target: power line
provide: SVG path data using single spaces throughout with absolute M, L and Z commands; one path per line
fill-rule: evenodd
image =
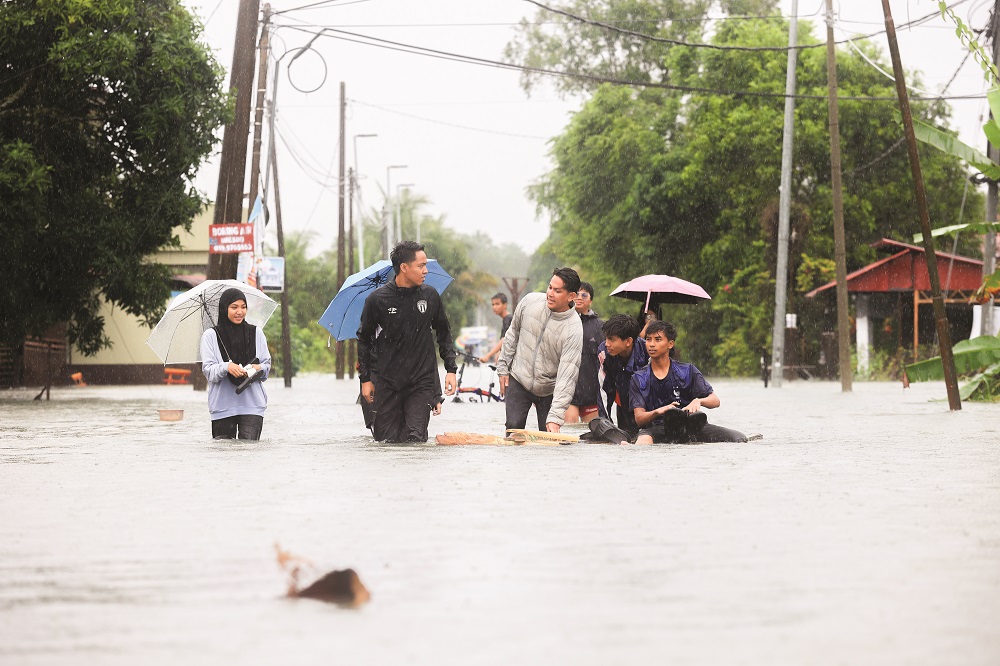
M 278 11 L 272 12 L 272 16 L 282 15 L 290 12 L 313 8 L 317 8 L 323 5 L 332 5 L 340 0 L 320 0 L 320 1 L 301 6 Z M 342 2 L 335 7 L 324 7 L 327 8 L 334 8 L 369 1 L 367 0 L 353 0 L 349 2 Z
M 523 0 L 553 13 L 565 16 L 575 21 L 603 28 L 618 33 L 658 43 L 664 43 L 692 48 L 699 48 L 728 51 L 748 51 L 752 52 L 769 51 L 775 51 L 786 52 L 791 49 L 800 50 L 816 48 L 826 48 L 826 42 L 803 45 L 787 46 L 760 47 L 698 43 L 692 43 L 679 40 L 651 35 L 621 28 L 602 22 L 593 20 L 559 9 L 548 6 L 536 0 Z M 939 15 L 940 11 L 936 11 L 897 27 L 902 28 L 923 22 Z M 858 39 L 873 37 L 885 33 L 885 29 L 862 36 Z M 952 8 L 969 0 L 958 0 L 951 5 Z M 833 44 L 844 44 L 844 40 Z
M 411 54 L 511 71 L 527 72 L 563 78 L 570 78 L 594 82 L 642 88 L 673 90 L 681 93 L 783 99 L 789 96 L 784 93 L 738 90 L 718 89 L 654 82 L 631 81 L 600 75 L 564 71 L 516 64 L 436 50 L 331 28 L 325 28 L 325 36 L 348 42 Z M 910 98 L 917 101 L 981 99 L 983 94 L 964 95 L 940 95 Z M 897 96 L 840 96 L 839 99 L 847 101 L 873 101 L 898 102 Z M 794 94 L 795 99 L 805 99 L 828 100 L 827 95 Z M 296 26 L 285 26 L 291 29 L 317 34 L 304 28 Z

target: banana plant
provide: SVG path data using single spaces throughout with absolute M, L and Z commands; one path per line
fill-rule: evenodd
M 992 401 L 1000 397 L 1000 338 L 993 336 L 984 336 L 973 339 L 960 341 L 953 348 L 954 361 L 958 375 L 967 380 L 960 388 L 960 395 L 963 400 L 981 400 Z M 906 377 L 911 381 L 923 381 L 942 380 L 944 376 L 942 358 L 938 356 L 905 366 Z

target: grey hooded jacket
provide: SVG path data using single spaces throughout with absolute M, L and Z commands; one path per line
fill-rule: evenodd
M 552 395 L 553 400 L 547 421 L 562 425 L 565 412 L 572 400 L 580 368 L 583 340 L 583 330 L 580 317 L 572 306 L 565 312 L 557 313 L 548 309 L 545 293 L 531 293 L 524 297 L 516 308 L 511 325 L 506 334 L 497 367 L 498 375 L 510 375 L 532 394 L 542 397 Z

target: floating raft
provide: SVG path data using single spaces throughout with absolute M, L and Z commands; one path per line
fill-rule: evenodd
M 519 446 L 529 445 L 540 446 L 559 446 L 579 442 L 579 436 L 541 431 L 519 429 L 512 429 L 507 431 L 507 435 L 503 437 L 478 433 L 464 432 L 447 432 L 437 435 L 435 439 L 438 445 L 474 445 Z

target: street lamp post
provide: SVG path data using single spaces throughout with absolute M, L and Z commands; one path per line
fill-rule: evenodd
M 363 236 L 363 211 L 359 210 L 357 229 L 358 272 L 365 268 Z M 357 141 L 358 138 L 373 138 L 379 135 L 370 133 L 368 134 L 358 134 L 353 136 L 354 154 L 354 177 L 359 180 Z
M 407 165 L 391 165 L 386 167 L 386 190 L 385 194 L 386 200 L 384 211 L 384 216 L 390 217 L 386 222 L 387 235 L 386 252 L 386 259 L 390 258 L 390 254 L 393 244 L 393 226 L 391 200 L 391 170 L 396 169 L 402 169 L 407 168 Z
M 412 183 L 404 183 L 396 186 L 396 234 L 398 240 L 402 240 L 402 213 L 400 191 L 402 189 L 413 187 L 416 185 Z M 419 243 L 419 236 L 417 240 Z

